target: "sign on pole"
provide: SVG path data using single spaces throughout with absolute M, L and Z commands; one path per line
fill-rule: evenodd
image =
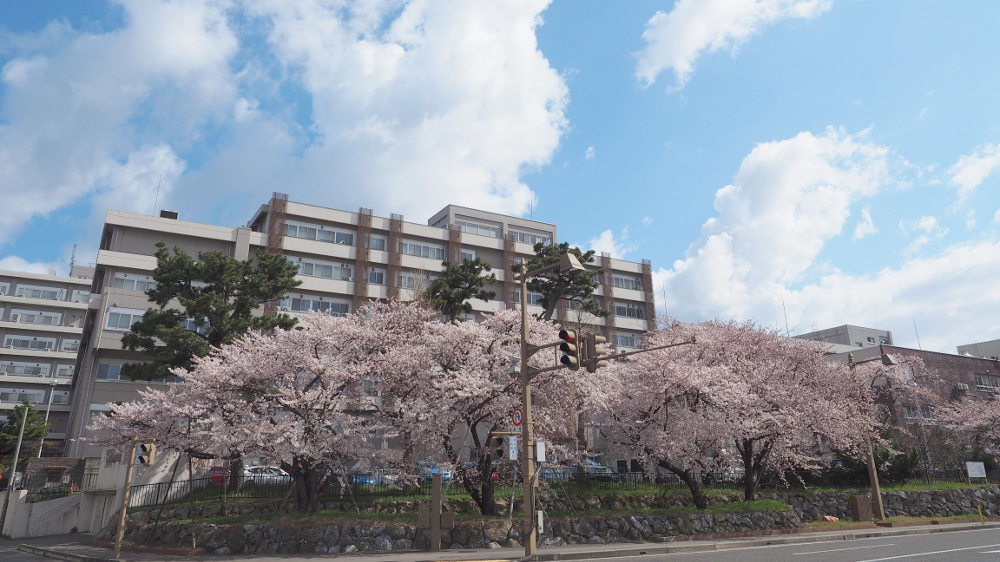
M 520 426 L 522 422 L 523 412 L 521 408 L 517 408 L 512 411 L 511 419 L 514 426 Z
M 968 475 L 969 478 L 987 478 L 985 467 L 983 462 L 966 462 Z
M 518 460 L 518 440 L 517 436 L 510 436 L 509 441 L 509 460 Z

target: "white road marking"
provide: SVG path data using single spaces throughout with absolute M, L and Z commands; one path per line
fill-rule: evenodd
M 953 552 L 980 549 L 985 548 L 1000 547 L 1000 544 L 995 544 L 991 545 L 984 545 L 952 549 L 939 551 L 918 553 L 894 556 L 876 559 L 872 559 L 860 561 L 858 562 L 882 562 L 882 561 L 899 559 L 913 557 L 926 556 Z
M 891 543 L 887 544 L 865 546 L 861 546 L 845 548 L 834 549 L 818 551 L 794 553 L 793 555 L 807 555 L 832 552 L 862 549 L 878 548 L 880 547 L 895 546 L 895 543 Z

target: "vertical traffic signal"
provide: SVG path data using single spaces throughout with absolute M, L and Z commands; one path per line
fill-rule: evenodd
M 562 352 L 562 356 L 560 362 L 568 367 L 572 370 L 577 370 L 580 365 L 580 348 L 576 332 L 569 330 L 560 330 L 559 337 L 562 341 L 559 348 Z
M 147 465 L 152 465 L 155 460 L 155 452 L 156 450 L 155 445 L 147 443 L 139 443 L 137 446 L 137 459 L 139 464 L 149 466 Z
M 608 362 L 600 357 L 609 353 L 606 348 L 597 345 L 602 344 L 607 341 L 605 337 L 591 333 L 586 336 L 586 351 L 585 349 L 586 359 L 585 363 L 588 372 L 593 373 L 599 368 L 607 366 Z
M 505 447 L 505 443 L 503 437 L 495 437 L 490 440 L 490 445 L 492 452 L 492 461 L 502 460 L 504 457 Z

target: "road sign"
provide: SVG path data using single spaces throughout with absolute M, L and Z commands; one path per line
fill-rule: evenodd
M 968 476 L 971 478 L 987 478 L 985 467 L 983 462 L 966 462 Z
M 515 436 L 510 436 L 509 441 L 509 460 L 518 460 L 518 438 Z
M 511 419 L 514 426 L 520 426 L 522 422 L 523 412 L 521 408 L 517 408 L 512 411 Z

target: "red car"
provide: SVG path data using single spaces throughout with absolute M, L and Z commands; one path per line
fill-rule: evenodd
M 231 473 L 229 466 L 214 466 L 210 468 L 209 476 L 210 482 L 214 485 L 221 486 L 227 483 Z

